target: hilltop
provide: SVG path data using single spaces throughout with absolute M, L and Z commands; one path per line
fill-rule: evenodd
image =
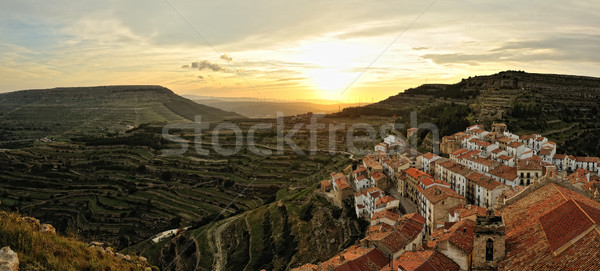
M 193 120 L 196 115 L 201 115 L 203 120 L 211 121 L 242 117 L 240 115 L 197 103 L 177 95 L 170 90 L 160 86 L 107 86 L 63 88 L 26 90 L 0 94 L 0 141 L 22 140 L 53 135 L 71 135 L 92 134 L 123 131 L 129 127 L 151 122 L 188 122 Z
M 112 249 L 100 243 L 86 244 L 74 238 L 57 235 L 53 230 L 52 226 L 45 224 L 40 224 L 38 220 L 30 217 L 22 217 L 17 214 L 0 211 L 0 245 L 8 246 L 17 254 L 19 265 L 19 270 L 153 270 L 144 258 L 114 253 Z
M 419 123 L 431 122 L 439 126 L 442 136 L 462 130 L 469 125 L 478 123 L 488 125 L 494 122 L 505 122 L 515 133 L 539 133 L 564 146 L 559 152 L 566 152 L 578 155 L 590 155 L 600 152 L 600 141 L 595 135 L 599 128 L 600 118 L 598 114 L 600 106 L 600 78 L 566 75 L 528 73 L 520 71 L 505 71 L 496 74 L 466 78 L 455 84 L 427 84 L 406 90 L 377 103 L 361 107 L 348 108 L 332 116 L 341 117 L 356 117 L 372 115 L 383 116 L 397 116 L 400 122 L 409 127 L 409 115 L 411 111 L 417 111 Z

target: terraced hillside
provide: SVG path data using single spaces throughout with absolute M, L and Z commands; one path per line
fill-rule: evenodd
M 438 84 L 429 84 L 406 90 L 381 102 L 362 107 L 348 108 L 333 116 L 357 117 L 370 115 L 385 116 L 399 116 L 399 122 L 409 125 L 409 114 L 411 110 L 418 113 L 419 123 L 431 122 L 439 126 L 443 136 L 463 129 L 468 125 L 476 123 L 490 124 L 494 122 L 504 122 L 508 124 L 511 131 L 518 133 L 538 133 L 546 136 L 559 144 L 559 152 L 566 152 L 576 155 L 591 155 L 600 152 L 600 138 L 595 136 L 600 128 L 600 118 L 598 114 L 600 106 L 600 78 L 565 75 L 541 74 L 527 73 L 519 71 L 505 71 L 494 75 L 470 77 L 452 85 Z M 420 134 L 422 138 L 426 135 Z
M 337 132 L 335 156 L 329 153 L 329 130 L 320 130 L 317 134 L 317 150 L 314 155 L 299 155 L 286 146 L 284 154 L 262 155 L 249 151 L 248 142 L 244 141 L 241 150 L 233 155 L 220 155 L 214 151 L 213 134 L 207 131 L 198 142 L 194 142 L 194 130 L 176 130 L 172 133 L 189 142 L 189 150 L 180 156 L 163 156 L 163 150 L 181 148 L 180 143 L 165 141 L 161 135 L 163 125 L 145 124 L 124 133 L 105 136 L 86 136 L 47 142 L 37 141 L 30 147 L 0 150 L 0 209 L 7 209 L 38 218 L 43 222 L 53 224 L 60 232 L 75 234 L 88 241 L 95 240 L 107 242 L 120 249 L 143 243 L 159 232 L 189 226 L 191 231 L 205 227 L 208 223 L 230 217 L 249 217 L 250 228 L 263 219 L 253 211 L 273 207 L 273 201 L 290 197 L 285 203 L 295 218 L 301 205 L 308 201 L 307 193 L 311 193 L 317 182 L 327 177 L 330 172 L 340 170 L 350 163 L 350 154 L 345 152 L 346 130 Z M 273 128 L 256 131 L 253 147 L 274 152 L 277 145 L 276 121 L 272 119 L 239 119 L 232 121 L 246 134 L 249 128 L 258 124 L 271 124 Z M 287 117 L 285 121 L 284 132 L 288 132 L 299 123 L 305 124 L 292 138 L 304 154 L 309 154 L 310 139 L 309 118 Z M 342 222 L 347 229 L 339 233 L 339 240 L 326 251 L 334 254 L 351 235 L 358 234 L 357 226 Z M 234 133 L 224 130 L 217 134 L 220 147 L 233 150 L 237 145 Z M 167 260 L 169 253 L 156 246 L 149 246 L 147 250 L 129 250 L 155 257 L 154 250 L 167 255 L 148 259 L 158 265 L 160 259 Z M 319 257 L 330 254 L 311 254 L 310 243 L 300 241 L 299 248 L 306 251 L 295 257 Z M 368 117 L 359 121 L 375 124 L 387 122 L 386 118 Z M 245 232 L 254 244 L 260 229 Z M 198 146 L 211 151 L 209 155 L 200 155 L 195 151 Z M 320 119 L 321 123 L 338 123 L 344 119 Z M 211 262 L 215 254 L 209 253 L 198 259 Z M 291 254 L 280 259 L 281 266 L 290 260 Z M 281 213 L 272 213 L 272 220 L 282 219 Z M 372 149 L 372 142 L 365 142 L 363 147 Z M 271 263 L 255 259 L 263 264 Z M 296 231 L 295 225 L 290 231 Z
M 129 125 L 136 126 L 143 123 L 158 122 L 190 122 L 197 114 L 207 121 L 241 117 L 240 115 L 196 103 L 175 94 L 171 90 L 158 86 L 105 86 L 99 87 L 64 88 L 19 91 L 0 94 L 0 143 L 22 142 L 32 139 L 56 135 L 70 135 L 93 134 L 125 131 Z

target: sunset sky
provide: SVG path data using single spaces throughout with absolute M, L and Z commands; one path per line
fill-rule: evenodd
M 187 1 L 179 0 L 111 1 L 18 1 L 0 0 L 0 92 L 34 88 L 127 84 L 164 85 L 177 93 L 208 96 L 251 97 L 286 99 L 327 99 L 353 102 L 359 100 L 379 100 L 424 83 L 454 83 L 467 76 L 490 74 L 509 69 L 537 72 L 600 76 L 600 3 L 593 1 L 570 2 L 556 1 L 330 1 L 318 0 Z

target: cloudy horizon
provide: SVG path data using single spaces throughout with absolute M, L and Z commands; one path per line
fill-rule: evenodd
M 568 74 L 600 77 L 600 58 L 596 53 L 600 47 L 600 3 L 581 1 L 566 4 L 556 1 L 508 1 L 485 3 L 478 1 L 379 1 L 372 3 L 353 1 L 197 1 L 164 0 L 160 1 L 57 1 L 49 2 L 27 1 L 3 1 L 0 5 L 0 72 L 4 75 L 0 80 L 0 92 L 37 88 L 49 88 L 63 86 L 120 85 L 128 84 L 163 85 L 182 95 L 300 99 L 325 99 L 351 101 L 372 99 L 379 100 L 424 83 L 452 83 L 469 76 L 490 74 L 509 69 L 531 72 Z

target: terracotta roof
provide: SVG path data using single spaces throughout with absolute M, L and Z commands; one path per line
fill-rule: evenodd
M 358 165 L 356 169 L 352 172 L 356 174 L 363 172 L 368 170 L 367 169 L 366 167 L 362 165 Z
M 543 155 L 548 156 L 552 154 L 552 149 L 544 148 L 540 150 L 539 155 Z
M 472 125 L 466 128 L 468 129 L 472 129 L 476 128 L 483 129 L 484 127 L 483 125 L 479 124 L 474 124 L 476 125 Z
M 368 179 L 362 175 L 360 175 L 356 178 L 358 182 L 359 181 L 363 181 L 361 180 Z
M 334 172 L 330 173 L 330 176 L 334 179 L 339 179 L 344 178 L 345 180 L 345 177 L 343 173 L 339 172 Z
M 437 156 L 437 155 L 434 154 L 430 152 L 429 152 L 425 154 L 424 153 L 423 157 L 428 160 L 430 160 Z
M 373 158 L 371 157 L 365 157 L 364 156 L 363 161 L 366 166 L 366 167 L 371 168 L 379 166 L 381 166 L 382 165 Z
M 547 138 L 544 137 L 538 137 L 537 136 L 536 141 L 542 141 Z
M 517 179 L 517 170 L 515 167 L 511 167 L 506 165 L 502 165 L 493 169 L 488 172 L 490 174 L 501 178 L 507 180 L 513 181 Z
M 511 161 L 509 160 L 514 159 L 514 157 L 509 156 L 505 155 L 501 155 L 497 157 L 498 159 L 506 161 Z
M 376 205 L 385 204 L 389 203 L 396 200 L 398 200 L 393 197 L 388 195 L 382 197 L 377 199 L 376 204 Z
M 426 176 L 431 176 L 426 173 L 415 168 L 409 168 L 404 171 L 404 172 L 413 178 L 418 180 L 420 178 Z
M 435 240 L 436 244 L 447 241 L 455 246 L 464 252 L 468 254 L 473 250 L 473 229 L 475 222 L 472 220 L 466 219 L 454 223 L 448 230 L 441 228 L 435 230 L 432 234 L 430 239 Z M 485 208 L 484 213 L 485 215 Z
M 561 159 L 561 160 L 566 158 L 568 156 L 565 154 L 555 154 L 553 157 L 553 159 Z
M 541 171 L 542 170 L 542 166 L 541 161 L 534 157 L 530 158 L 521 160 L 518 161 L 517 169 L 520 170 L 537 170 Z
M 484 216 L 486 213 L 486 209 L 482 207 L 476 205 L 466 204 L 462 204 L 462 203 L 452 208 L 448 209 L 449 214 L 454 216 L 454 214 L 458 214 L 461 219 L 461 220 L 465 218 L 470 216 L 477 215 Z
M 372 172 L 371 176 L 374 180 L 378 180 L 383 178 L 387 178 L 387 176 L 381 172 L 377 171 L 373 173 Z
M 487 147 L 492 145 L 493 144 L 485 141 L 478 141 L 480 142 L 475 143 L 480 146 Z
M 468 150 L 466 149 L 459 149 L 451 153 L 452 156 L 458 156 L 466 152 L 468 152 Z
M 506 228 L 506 259 L 499 265 L 500 270 L 600 270 L 600 233 L 597 229 L 600 221 L 600 203 L 590 199 L 585 196 L 554 183 L 548 183 L 511 204 L 501 209 Z
M 328 180 L 324 180 L 320 182 L 321 187 L 330 187 L 332 185 L 330 181 Z
M 478 172 L 474 172 L 466 176 L 466 177 L 477 185 L 484 188 L 488 190 L 492 190 L 504 184 L 497 181 L 496 181 L 492 178 L 484 175 Z
M 375 212 L 371 218 L 371 220 L 375 220 L 385 218 L 389 219 L 393 221 L 397 221 L 400 219 L 400 215 L 397 213 L 387 210 L 382 210 L 384 211 Z
M 498 149 L 494 149 L 494 150 L 490 152 L 496 154 L 497 154 L 503 151 L 505 151 L 499 148 L 496 148 Z
M 389 264 L 389 259 L 379 249 L 373 248 L 366 253 L 361 255 L 353 260 L 349 260 L 340 265 L 336 266 L 334 270 L 337 271 L 343 271 L 366 270 L 371 270 L 374 268 L 380 269 Z
M 481 129 L 472 129 L 474 130 L 470 130 L 474 133 L 480 134 L 485 132 L 485 130 Z
M 396 260 L 394 262 L 402 270 L 407 271 L 428 271 L 439 270 L 452 271 L 459 270 L 459 265 L 443 254 L 435 250 L 426 250 L 422 251 L 409 251 L 404 253 Z
M 578 168 L 578 169 L 568 176 L 568 180 L 573 184 L 580 182 L 580 183 L 584 183 L 588 182 L 587 176 L 589 173 L 589 171 L 585 169 L 581 168 Z
M 418 236 L 424 228 L 425 220 L 423 217 L 417 214 L 403 215 L 398 221 L 398 225 L 392 226 L 382 223 L 368 227 L 365 239 L 371 242 L 376 242 L 378 247 L 384 246 L 394 252 L 402 250 Z
M 524 145 L 524 143 L 516 141 L 514 141 L 510 143 L 506 146 L 508 147 L 515 148 L 517 148 Z
M 502 127 L 506 127 L 508 126 L 504 123 L 494 123 L 493 122 L 492 127 L 497 126 Z
M 600 160 L 599 159 L 598 157 L 576 157 L 575 160 L 577 162 L 589 162 L 596 163 Z
M 502 195 L 504 195 L 507 199 L 511 198 L 519 193 L 525 189 L 525 186 L 521 186 L 517 185 L 518 186 L 510 187 L 508 188 L 510 189 L 504 190 L 502 191 Z
M 345 178 L 343 179 L 338 179 L 335 181 L 338 188 L 342 190 L 345 189 L 349 188 L 352 189 L 350 185 L 349 185 L 345 179 Z
M 464 199 L 464 197 L 463 197 L 450 188 L 437 186 L 433 186 L 423 190 L 422 193 L 425 198 L 432 204 L 435 204 L 447 198 L 452 197 L 460 199 Z

